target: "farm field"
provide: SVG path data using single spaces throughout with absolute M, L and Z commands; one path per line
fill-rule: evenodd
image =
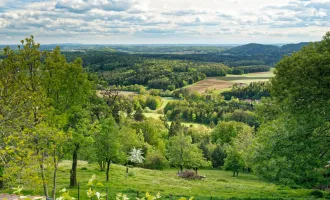
M 209 89 L 210 90 L 214 89 L 220 92 L 227 90 L 228 90 L 236 83 L 248 84 L 252 82 L 267 81 L 271 78 L 275 76 L 274 75 L 273 71 L 268 71 L 270 72 L 262 72 L 254 73 L 239 75 L 230 75 L 219 77 L 210 77 L 203 80 L 192 85 L 187 87 L 191 90 L 196 91 L 200 93 L 205 93 L 205 90 Z
M 78 182 L 80 182 L 80 200 L 87 200 L 86 191 L 88 188 L 87 183 L 90 177 L 95 174 L 98 181 L 105 186 L 95 186 L 94 189 L 105 193 L 107 186 L 109 190 L 110 200 L 115 199 L 115 195 L 120 192 L 128 195 L 131 199 L 135 199 L 138 190 L 141 196 L 146 192 L 153 194 L 160 193 L 163 199 L 169 199 L 169 194 L 173 194 L 174 198 L 183 196 L 187 197 L 194 196 L 196 200 L 211 199 L 217 199 L 240 198 L 242 199 L 251 197 L 258 198 L 279 198 L 302 199 L 314 199 L 309 194 L 312 190 L 302 189 L 293 189 L 286 187 L 277 185 L 260 180 L 251 174 L 240 173 L 238 177 L 232 177 L 232 172 L 219 170 L 200 170 L 199 174 L 207 177 L 203 180 L 187 180 L 177 177 L 177 169 L 167 169 L 162 171 L 137 168 L 130 168 L 129 171 L 131 175 L 126 177 L 125 173 L 126 169 L 125 166 L 117 165 L 111 165 L 109 182 L 105 182 L 105 172 L 99 171 L 97 165 L 92 165 L 80 160 L 78 163 Z M 59 165 L 58 184 L 58 189 L 67 188 L 72 196 L 77 197 L 77 188 L 68 188 L 69 182 L 69 174 L 71 163 L 70 161 L 64 161 Z M 42 194 L 42 189 L 40 186 L 39 193 Z

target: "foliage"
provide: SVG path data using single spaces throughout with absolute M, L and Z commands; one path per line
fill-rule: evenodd
M 327 163 L 330 157 L 327 147 L 329 132 L 329 94 L 328 90 L 329 78 L 328 74 L 330 58 L 329 50 L 330 38 L 330 33 L 327 33 L 321 42 L 317 43 L 312 43 L 298 52 L 286 57 L 277 64 L 275 74 L 277 75 L 272 80 L 271 94 L 274 100 L 266 102 L 275 105 L 264 110 L 270 110 L 270 112 L 260 113 L 263 119 L 270 119 L 264 123 L 258 132 L 255 162 L 255 171 L 261 176 L 269 180 L 294 185 L 303 185 L 309 187 L 327 187 L 327 180 L 322 174 L 321 170 Z
M 238 173 L 244 166 L 243 160 L 240 153 L 235 150 L 235 149 L 230 146 L 228 146 L 226 150 L 226 153 L 227 157 L 225 159 L 224 167 L 225 169 L 233 171 L 233 176 L 235 176 L 235 172 L 237 177 L 238 175 Z
M 240 122 L 230 121 L 228 122 L 221 122 L 212 130 L 211 135 L 213 142 L 217 142 L 223 144 L 230 144 L 236 136 L 240 133 L 251 129 L 249 126 Z
M 225 114 L 233 112 L 238 109 L 245 111 L 253 111 L 254 107 L 254 103 L 250 103 L 245 101 L 241 101 L 236 99 L 233 99 L 229 101 L 225 101 L 217 94 L 211 93 L 202 95 L 197 93 L 191 92 L 185 90 L 181 90 L 179 94 L 185 100 L 176 101 L 172 101 L 167 104 L 164 109 L 164 112 L 169 120 L 174 120 L 179 117 L 183 122 L 191 122 L 195 123 L 210 124 L 212 121 L 215 125 L 220 121 L 224 120 Z M 245 113 L 249 119 L 248 123 L 257 126 L 258 122 L 251 112 Z
M 193 169 L 197 172 L 198 168 L 204 167 L 208 167 L 212 164 L 210 162 L 206 160 L 203 156 L 202 150 L 198 148 L 197 144 L 192 144 L 192 140 L 190 136 L 185 136 L 184 133 L 179 133 L 179 134 L 170 138 L 169 142 L 168 151 L 169 161 L 172 166 L 175 166 L 180 167 L 180 171 L 182 172 L 183 168 L 192 169 Z
M 260 99 L 263 97 L 269 97 L 270 95 L 270 91 L 271 84 L 268 82 L 253 82 L 246 86 L 242 86 L 239 84 L 234 84 L 230 91 L 226 91 L 222 93 L 222 94 L 226 100 L 230 100 L 233 97 L 243 99 Z
M 164 168 L 168 167 L 169 164 L 168 161 L 165 156 L 161 150 L 150 148 L 149 148 L 147 153 L 146 156 L 145 162 L 143 166 L 146 168 L 151 169 L 163 170 Z

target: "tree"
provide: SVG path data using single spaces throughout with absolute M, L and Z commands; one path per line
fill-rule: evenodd
M 280 182 L 286 184 L 304 184 L 309 187 L 312 187 L 319 184 L 323 177 L 315 174 L 315 169 L 321 168 L 326 164 L 330 157 L 328 149 L 330 130 L 329 120 L 330 118 L 330 95 L 328 91 L 330 66 L 330 33 L 327 33 L 321 42 L 310 44 L 298 52 L 284 58 L 276 65 L 275 76 L 271 81 L 271 94 L 272 100 L 265 103 L 275 105 L 268 108 L 264 107 L 261 109 L 272 111 L 268 113 L 261 114 L 261 119 L 269 119 L 270 121 L 264 122 L 257 134 L 258 147 L 256 147 L 255 166 L 255 171 L 261 176 L 270 180 Z
M 238 172 L 244 167 L 244 164 L 241 155 L 237 150 L 230 146 L 228 146 L 226 150 L 227 158 L 226 156 L 224 165 L 225 169 L 234 171 L 233 172 L 233 176 L 235 177 L 235 173 L 237 177 L 238 176 Z
M 76 85 L 84 85 L 83 83 L 74 81 L 74 79 L 79 79 L 80 74 L 75 74 L 76 70 L 74 70 L 77 63 L 66 63 L 65 59 L 60 53 L 59 47 L 50 53 L 39 51 L 40 45 L 35 43 L 33 36 L 23 41 L 17 52 L 12 51 L 7 47 L 5 51 L 7 56 L 0 64 L 4 76 L 0 76 L 0 83 L 4 90 L 0 89 L 2 97 L 0 99 L 0 113 L 3 117 L 0 121 L 3 125 L 1 142 L 3 141 L 1 148 L 6 150 L 1 155 L 4 166 L 9 166 L 8 170 L 5 169 L 6 174 L 17 173 L 28 173 L 26 170 L 14 171 L 25 165 L 28 168 L 33 169 L 39 173 L 38 175 L 34 174 L 25 174 L 27 179 L 30 176 L 40 177 L 40 182 L 43 186 L 44 194 L 47 198 L 49 196 L 46 175 L 47 170 L 52 170 L 53 174 L 53 196 L 55 199 L 57 166 L 64 154 L 64 146 L 70 138 L 70 132 L 64 133 L 63 131 L 67 118 L 65 111 L 80 100 L 81 94 L 79 88 L 72 88 Z M 10 151 L 6 147 L 13 148 Z M 13 127 L 11 123 L 17 124 Z M 90 90 L 85 90 L 82 92 L 87 92 Z M 16 159 L 11 159 L 14 155 Z M 35 170 L 36 166 L 40 170 Z M 16 112 L 15 116 L 11 113 Z
M 203 167 L 209 166 L 210 164 L 203 156 L 202 150 L 198 148 L 197 144 L 192 144 L 192 140 L 190 136 L 185 136 L 184 133 L 179 133 L 178 135 L 174 136 L 169 140 L 168 153 L 169 161 L 171 165 L 176 166 L 180 168 L 180 172 L 182 172 L 184 167 L 187 168 L 193 168 L 196 172 L 197 173 L 198 168 Z
M 134 119 L 137 121 L 143 121 L 145 117 L 144 117 L 142 108 L 140 107 L 139 107 L 134 114 Z
M 213 142 L 218 142 L 222 144 L 229 143 L 231 143 L 234 137 L 235 138 L 242 130 L 246 129 L 250 129 L 251 128 L 247 125 L 243 123 L 232 121 L 228 121 L 230 122 L 221 122 L 213 129 L 211 133 L 211 137 Z
M 218 143 L 212 152 L 211 157 L 212 164 L 214 168 L 216 168 L 220 167 L 224 165 L 224 163 L 226 156 L 227 156 L 225 151 L 223 147 L 219 145 Z
M 106 118 L 100 122 L 101 127 L 99 132 L 95 133 L 95 140 L 94 144 L 95 148 L 94 150 L 96 155 L 96 161 L 102 166 L 104 162 L 106 165 L 106 181 L 110 180 L 109 179 L 109 175 L 110 165 L 112 163 L 122 163 L 126 160 L 126 156 L 125 152 L 122 151 L 122 145 L 120 141 L 118 126 L 114 120 L 113 118 Z
M 129 159 L 130 161 L 134 163 L 139 164 L 144 163 L 142 162 L 146 159 L 143 157 L 143 153 L 142 149 L 136 149 L 135 147 L 128 153 L 130 154 Z
M 130 155 L 128 159 L 131 162 L 137 164 L 141 164 L 143 163 L 145 159 L 143 155 L 144 154 L 142 149 L 137 149 L 134 147 L 129 153 Z M 126 176 L 128 173 L 128 167 L 127 165 L 126 172 Z
M 172 137 L 181 133 L 182 131 L 183 133 L 183 126 L 181 124 L 180 117 L 178 116 L 176 116 L 174 120 L 174 122 L 173 120 L 170 126 L 169 133 L 169 135 L 167 136 Z

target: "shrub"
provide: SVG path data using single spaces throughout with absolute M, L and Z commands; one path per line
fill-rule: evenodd
M 153 169 L 162 170 L 168 166 L 168 162 L 164 155 L 163 155 L 158 151 L 153 150 L 147 153 L 145 164 L 144 167 L 149 169 Z
M 149 107 L 145 107 L 144 110 L 145 113 L 151 113 L 152 111 Z
M 322 198 L 323 196 L 323 192 L 319 190 L 315 190 L 311 192 L 310 195 L 315 197 L 318 198 Z
M 161 99 L 158 97 L 153 96 L 149 96 L 146 101 L 146 106 L 153 110 L 154 110 L 158 109 L 161 105 Z

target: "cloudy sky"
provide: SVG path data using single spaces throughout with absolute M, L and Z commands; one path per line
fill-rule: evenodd
M 121 44 L 162 44 L 166 43 L 175 44 L 241 44 L 253 42 L 264 43 L 288 43 L 306 41 L 319 41 L 325 33 L 330 30 L 330 0 L 0 0 L 0 44 L 15 44 L 22 39 L 33 34 L 38 42 L 50 44 L 55 43 Z

